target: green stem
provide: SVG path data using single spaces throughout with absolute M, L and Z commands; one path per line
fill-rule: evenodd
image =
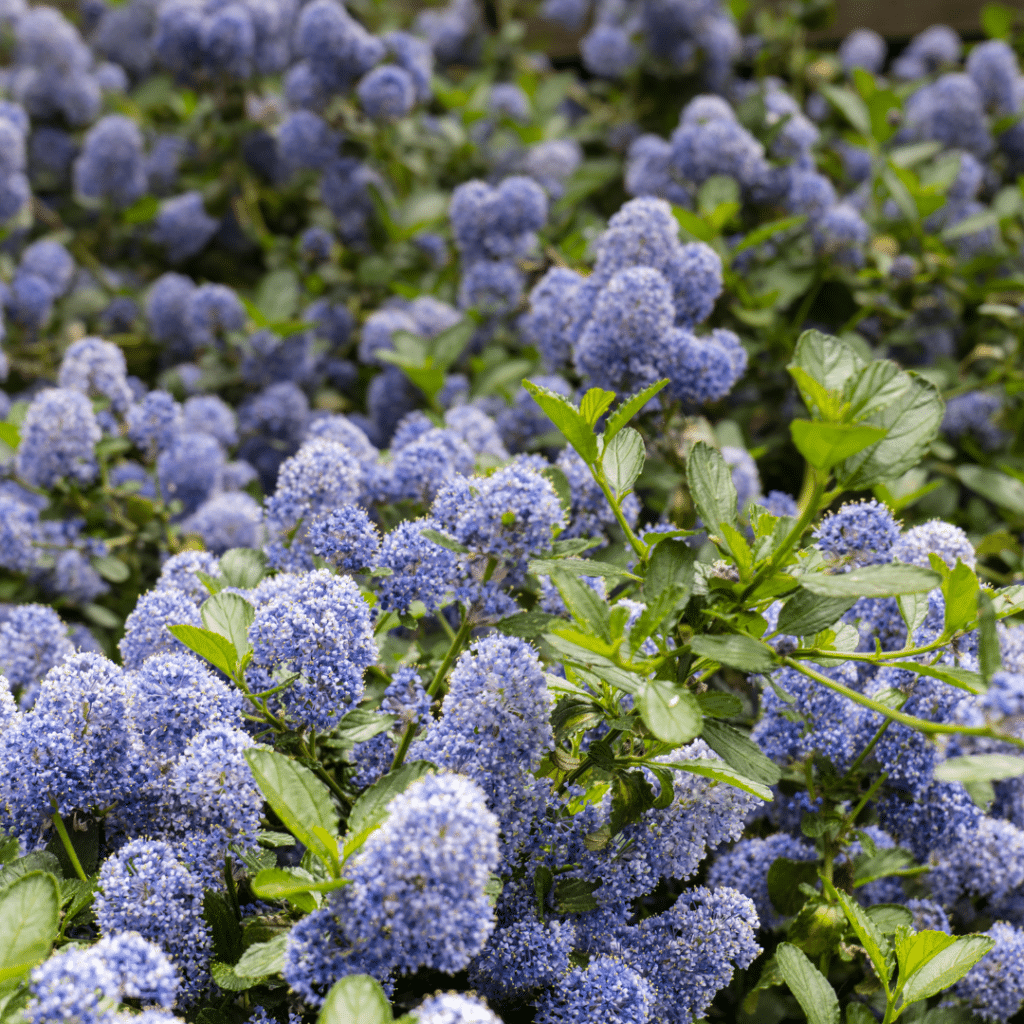
M 851 825 L 855 823 L 858 816 L 870 800 L 889 777 L 889 772 L 883 772 L 874 782 L 858 803 L 852 812 L 848 815 L 848 819 Z
M 858 756 L 844 775 L 844 779 L 850 779 L 853 775 L 861 766 L 879 741 L 890 724 L 892 720 L 887 718 L 879 728 L 864 749 Z
M 796 523 L 773 554 L 769 562 L 758 571 L 742 593 L 740 600 L 745 601 L 764 581 L 772 576 L 811 523 L 819 510 L 821 498 L 826 482 L 817 471 L 809 467 L 812 478 L 809 497 Z
M 427 695 L 432 698 L 436 695 L 452 665 L 471 635 L 473 626 L 470 609 L 466 608 L 463 612 L 462 623 L 432 681 L 426 691 Z M 392 772 L 401 766 L 410 747 L 417 728 L 417 724 L 414 720 L 406 728 L 402 736 L 391 767 Z
M 647 557 L 647 548 L 636 536 L 623 515 L 618 501 L 604 477 L 603 469 L 595 463 L 590 468 L 593 476 L 604 494 L 612 509 L 618 523 L 634 551 L 642 563 L 646 563 Z
M 929 734 L 948 734 L 981 736 L 1001 740 L 1024 748 L 1024 738 L 1000 733 L 990 727 L 968 727 L 942 723 L 936 723 L 894 710 L 842 684 L 836 682 L 791 657 L 784 657 L 782 662 L 817 682 L 857 703 L 893 720 Z
M 74 848 L 61 816 L 54 805 L 53 823 L 76 874 L 83 881 L 88 881 L 88 877 L 85 872 Z

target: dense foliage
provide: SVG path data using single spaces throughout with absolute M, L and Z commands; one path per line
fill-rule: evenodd
M 418 10 L 360 0 L 87 0 L 61 9 L 6 0 L 0 7 L 0 828 L 0 1024 L 387 1024 L 688 1024 L 692 1022 L 998 1024 L 1024 1019 L 1024 89 L 1014 12 L 989 5 L 980 42 L 935 25 L 898 49 L 866 29 L 830 49 L 809 42 L 830 14 L 821 0 L 757 7 L 740 0 L 461 0 Z

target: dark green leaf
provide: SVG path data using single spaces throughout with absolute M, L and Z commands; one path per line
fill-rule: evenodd
M 696 760 L 657 763 L 667 769 L 685 771 L 728 784 L 752 794 L 767 802 L 774 798 L 770 788 L 737 772 L 725 762 L 717 759 L 701 758 Z
M 391 728 L 397 720 L 394 716 L 362 708 L 355 708 L 345 714 L 333 732 L 333 736 L 346 746 L 362 743 Z
M 252 891 L 259 899 L 276 900 L 286 900 L 305 913 L 310 913 L 318 907 L 317 900 L 310 894 L 310 889 L 317 885 L 317 880 L 309 873 L 300 869 L 268 868 L 260 871 L 251 882 Z
M 238 594 L 222 592 L 208 598 L 201 607 L 202 619 L 207 628 L 232 642 L 239 660 L 244 658 L 250 647 L 248 631 L 255 617 L 255 610 L 252 605 Z
M 243 589 L 252 589 L 262 580 L 266 572 L 266 560 L 262 552 L 244 548 L 234 548 L 229 550 L 220 558 L 219 565 L 220 571 L 227 585 Z
M 639 695 L 637 706 L 644 724 L 659 740 L 676 745 L 688 744 L 701 733 L 702 720 L 699 706 L 691 693 L 663 680 L 654 679 L 649 681 Z
M 238 992 L 247 990 L 261 983 L 264 978 L 243 976 L 237 974 L 233 965 L 215 960 L 209 965 L 214 982 L 225 992 Z
M 735 695 L 718 691 L 711 690 L 706 692 L 694 694 L 703 715 L 715 718 L 733 718 L 742 714 L 744 705 L 742 701 Z
M 33 871 L 20 877 L 0 893 L 0 984 L 19 978 L 49 955 L 58 930 L 60 897 L 58 882 L 51 874 Z
M 476 331 L 476 325 L 471 318 L 465 317 L 457 323 L 443 331 L 432 339 L 430 343 L 430 351 L 435 364 L 446 370 L 460 358 Z
M 912 378 L 895 363 L 889 360 L 875 360 L 864 367 L 854 376 L 844 389 L 844 396 L 849 406 L 849 415 L 854 422 L 861 420 L 886 407 L 905 393 L 911 387 Z
M 599 886 L 600 882 L 577 878 L 563 878 L 556 883 L 554 889 L 555 904 L 560 913 L 583 913 L 596 909 L 599 905 L 592 893 Z
M 985 693 L 987 688 L 983 678 L 977 673 L 964 669 L 952 666 L 923 664 L 914 662 L 893 661 L 888 663 L 895 668 L 901 668 L 913 673 L 939 679 L 948 684 L 976 695 Z
M 714 534 L 721 522 L 737 523 L 737 497 L 730 470 L 718 450 L 702 442 L 697 442 L 691 449 L 687 458 L 687 484 L 699 515 L 709 533 Z
M 529 611 L 515 614 L 496 623 L 495 628 L 506 635 L 532 640 L 538 639 L 547 632 L 550 625 L 558 617 L 539 611 Z
M 332 860 L 333 852 L 313 830 L 319 828 L 334 836 L 338 830 L 338 817 L 328 787 L 309 770 L 284 754 L 263 747 L 251 747 L 243 753 L 267 802 L 292 834 L 329 864 Z
M 726 723 L 705 718 L 701 736 L 709 746 L 728 764 L 742 775 L 766 786 L 774 786 L 781 778 L 781 769 L 762 752 L 759 747 L 742 732 Z
M 857 597 L 845 597 L 827 598 L 802 589 L 787 600 L 780 611 L 777 625 L 779 633 L 798 637 L 812 636 L 835 623 L 856 603 Z
M 838 999 L 832 986 L 798 947 L 784 941 L 776 949 L 775 960 L 781 974 L 806 1015 L 808 1024 L 840 1024 L 840 1009 Z
M 896 872 L 902 871 L 913 865 L 913 857 L 906 851 L 897 847 L 877 850 L 873 856 L 862 856 L 857 859 L 854 870 L 854 886 L 858 887 L 876 879 L 890 876 Z
M 801 226 L 807 219 L 807 215 L 798 215 L 769 222 L 757 228 L 744 237 L 732 250 L 734 256 L 751 248 L 759 246 L 777 234 Z
M 233 676 L 238 659 L 237 651 L 231 642 L 216 632 L 186 624 L 167 626 L 167 629 L 188 648 L 229 676 Z
M 232 964 L 242 953 L 242 936 L 241 929 L 233 908 L 226 895 L 209 889 L 204 893 L 203 906 L 203 915 L 211 933 L 213 944 L 213 952 L 216 959 Z
M 362 793 L 353 806 L 347 822 L 348 835 L 355 836 L 380 825 L 387 816 L 387 806 L 393 799 L 422 777 L 434 770 L 429 762 L 420 760 L 406 763 L 397 769 L 385 775 Z
M 612 811 L 609 824 L 613 835 L 617 834 L 627 825 L 638 820 L 644 812 L 652 808 L 655 800 L 651 785 L 642 773 L 634 771 L 620 771 L 615 773 L 612 786 Z M 588 755 L 594 762 L 600 764 L 596 759 L 601 749 L 601 744 L 592 744 Z
M 551 870 L 545 865 L 538 865 L 534 874 L 534 889 L 538 919 L 543 920 L 547 907 L 547 898 L 553 887 L 554 876 Z
M 160 209 L 160 201 L 156 196 L 148 195 L 143 197 L 122 211 L 121 216 L 125 224 L 140 224 L 152 221 Z
M 609 417 L 607 423 L 604 436 L 607 445 L 621 429 L 654 397 L 671 382 L 667 377 L 640 391 L 623 401 Z
M 695 553 L 682 539 L 674 538 L 659 543 L 650 555 L 643 585 L 643 600 L 649 604 L 672 587 L 677 603 L 681 605 L 687 601 L 692 590 L 694 571 Z
M 343 978 L 331 988 L 317 1018 L 317 1024 L 390 1024 L 393 1019 L 390 1004 L 379 983 L 370 976 L 354 974 Z
M 880 982 L 887 989 L 894 964 L 892 947 L 879 929 L 860 906 L 844 892 L 830 890 L 834 898 L 838 900 L 844 911 L 850 924 L 868 955 Z
M 799 886 L 803 885 L 814 885 L 817 881 L 817 860 L 798 860 L 782 857 L 774 859 L 765 877 L 770 901 L 778 913 L 785 917 L 791 917 L 798 913 L 808 898 Z
M 629 570 L 601 561 L 569 557 L 561 559 L 534 559 L 529 562 L 529 571 L 535 575 L 551 576 L 555 572 L 567 573 L 577 577 L 603 577 L 611 579 L 626 578 L 636 578 Z
M 743 634 L 715 635 L 695 636 L 690 643 L 691 649 L 698 655 L 745 672 L 758 673 L 770 672 L 777 668 L 773 651 L 763 643 L 750 636 Z
M 831 598 L 864 597 L 886 597 L 917 593 L 925 593 L 939 586 L 942 581 L 936 572 L 918 566 L 893 563 L 888 564 L 859 567 L 850 572 L 838 574 L 809 573 L 799 578 L 803 589 L 819 596 Z

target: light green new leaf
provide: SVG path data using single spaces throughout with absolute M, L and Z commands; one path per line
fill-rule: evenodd
M 958 559 L 956 565 L 944 583 L 942 589 L 945 600 L 945 630 L 951 633 L 964 627 L 976 619 L 980 585 L 977 577 L 972 569 L 965 565 Z
M 231 641 L 239 659 L 244 658 L 250 647 L 248 631 L 255 617 L 255 608 L 238 594 L 222 592 L 207 599 L 200 609 L 203 621 L 207 628 Z
M 815 330 L 808 330 L 801 333 L 794 350 L 792 364 L 799 367 L 828 391 L 842 391 L 847 385 L 867 364 L 854 347 L 834 337 Z
M 924 1000 L 944 990 L 965 976 L 971 968 L 983 958 L 994 946 L 994 940 L 985 935 L 968 935 L 955 938 L 953 942 L 940 949 L 906 978 L 902 985 L 902 995 L 904 1005 Z
M 871 136 L 871 121 L 869 111 L 863 100 L 860 96 L 848 89 L 829 85 L 823 85 L 821 90 L 827 100 L 840 111 L 857 131 L 866 136 Z
M 628 427 L 616 434 L 606 446 L 602 456 L 602 466 L 608 482 L 620 499 L 629 493 L 643 468 L 646 456 L 645 447 L 640 434 L 632 428 Z
M 837 996 L 830 983 L 811 962 L 804 952 L 794 945 L 784 942 L 779 945 L 775 953 L 775 962 L 787 985 L 805 1013 L 809 1024 L 840 1024 L 840 1008 Z
M 596 460 L 598 452 L 596 436 L 591 427 L 577 409 L 564 397 L 525 379 L 521 383 L 587 464 L 591 464 Z
M 790 429 L 795 446 L 811 465 L 823 471 L 829 469 L 885 437 L 887 431 L 878 427 L 867 425 L 833 424 L 798 419 L 791 422 Z
M 262 552 L 245 548 L 231 548 L 221 558 L 219 564 L 220 572 L 229 586 L 245 589 L 253 589 L 266 575 L 266 558 Z
M 893 968 L 893 952 L 892 947 L 881 931 L 861 907 L 844 892 L 831 889 L 831 893 L 841 905 L 852 928 L 866 952 L 883 987 L 889 991 L 889 982 Z
M 581 399 L 579 408 L 580 414 L 589 426 L 593 427 L 604 412 L 616 397 L 615 392 L 603 390 L 597 386 L 588 390 Z
M 234 966 L 236 975 L 247 977 L 257 978 L 280 972 L 283 968 L 287 943 L 287 934 L 281 934 L 273 939 L 260 943 L 256 943 L 248 947 Z
M 232 642 L 214 631 L 186 624 L 167 626 L 168 631 L 186 646 L 229 676 L 233 677 L 238 659 L 238 654 Z
M 654 397 L 670 382 L 668 378 L 664 378 L 624 400 L 608 418 L 604 436 L 606 445 L 613 437 Z

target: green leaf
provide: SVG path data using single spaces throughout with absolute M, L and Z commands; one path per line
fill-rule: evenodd
M 944 240 L 950 241 L 976 233 L 999 227 L 999 218 L 996 212 L 992 210 L 984 210 L 967 217 L 943 229 L 940 234 Z
M 909 926 L 913 920 L 913 914 L 905 906 L 898 904 L 875 904 L 865 909 L 865 913 L 882 933 L 887 936 L 893 935 L 900 926 Z
M 256 943 L 248 947 L 234 967 L 235 973 L 240 976 L 259 978 L 278 973 L 283 969 L 287 942 L 287 934 L 282 934 L 266 942 Z
M 701 736 L 711 749 L 733 768 L 746 777 L 767 786 L 772 786 L 778 783 L 781 777 L 781 769 L 762 752 L 760 748 L 741 731 L 726 723 L 704 718 Z M 698 701 L 702 704 L 701 698 L 708 694 L 697 696 Z
M 659 740 L 676 745 L 682 745 L 690 742 L 701 733 L 702 719 L 699 706 L 691 693 L 663 680 L 653 679 L 648 681 L 638 698 L 638 709 L 645 725 Z
M 957 477 L 969 488 L 1000 507 L 1005 508 L 1019 514 L 1024 514 L 1024 483 L 1017 479 L 997 470 L 971 464 L 957 467 Z
M 798 450 L 811 465 L 821 470 L 827 470 L 882 439 L 886 433 L 882 428 L 865 425 L 835 424 L 797 419 L 790 423 L 791 436 Z
M 993 781 L 1024 776 L 1024 756 L 1004 754 L 981 754 L 950 758 L 935 767 L 934 776 L 938 781 L 963 783 Z
M 886 430 L 885 437 L 844 461 L 835 471 L 836 480 L 844 488 L 850 490 L 866 489 L 884 481 L 898 478 L 920 461 L 937 435 L 944 413 L 944 404 L 935 386 L 917 376 L 910 375 L 911 386 L 890 404 L 872 415 L 866 422 Z
M 552 486 L 566 515 L 567 520 L 570 516 L 572 507 L 572 491 L 564 472 L 557 466 L 549 465 L 542 471 L 542 475 L 547 479 Z M 585 550 L 589 547 L 593 547 L 593 543 L 588 543 L 584 538 L 579 541 L 584 545 L 578 550 Z M 556 552 L 560 542 L 556 542 L 555 547 Z
M 994 940 L 985 935 L 968 935 L 959 937 L 941 949 L 908 976 L 902 987 L 903 1004 L 909 1004 L 926 999 L 943 991 L 965 976 L 968 972 L 995 944 Z
M 524 379 L 522 384 L 546 414 L 588 465 L 595 463 L 598 454 L 596 437 L 591 427 L 577 409 L 564 397 Z
M 113 583 L 122 583 L 129 579 L 130 573 L 129 567 L 120 559 L 114 556 L 107 555 L 91 558 L 91 564 L 103 578 Z
M 503 634 L 529 640 L 536 640 L 545 634 L 557 617 L 549 614 L 537 611 L 529 611 L 515 614 L 499 621 L 495 624 L 495 628 Z
M 468 317 L 464 318 L 434 337 L 430 342 L 430 353 L 434 364 L 446 370 L 460 358 L 476 331 L 476 325 L 472 319 Z
M 800 911 L 807 899 L 806 895 L 801 889 L 801 885 L 814 885 L 818 879 L 818 868 L 816 860 L 797 860 L 778 856 L 772 863 L 767 873 L 766 882 L 769 899 L 778 913 L 785 917 L 792 917 Z
M 714 690 L 710 690 L 702 693 L 694 694 L 703 715 L 715 718 L 733 718 L 742 714 L 744 705 L 740 698 L 732 694 Z
M 749 233 L 731 250 L 734 256 L 751 248 L 759 246 L 770 239 L 775 235 L 800 226 L 808 219 L 806 215 L 798 215 L 773 221 L 762 225 Z
M 420 530 L 422 536 L 444 548 L 453 552 L 463 554 L 468 553 L 470 549 L 449 534 L 433 528 Z
M 853 422 L 857 422 L 886 407 L 904 394 L 911 387 L 912 377 L 891 360 L 875 360 L 864 367 L 853 377 L 844 389 L 844 397 L 849 406 L 848 415 Z
M 925 620 L 930 608 L 930 602 L 927 593 L 917 593 L 897 596 L 897 602 L 901 616 L 907 628 L 908 639 L 912 639 L 913 635 Z
M 779 613 L 777 628 L 780 634 L 799 637 L 813 636 L 820 631 L 835 624 L 856 602 L 857 597 L 823 597 L 802 588 L 786 601 Z
M 691 211 L 679 206 L 673 205 L 672 211 L 680 227 L 691 236 L 700 241 L 710 242 L 715 238 L 716 232 L 715 228 L 708 224 L 699 216 Z
M 362 793 L 353 806 L 348 819 L 348 836 L 355 836 L 379 826 L 387 818 L 387 805 L 397 796 L 434 769 L 428 761 L 418 760 L 404 764 L 396 770 L 385 775 Z
M 254 619 L 256 609 L 238 594 L 222 592 L 208 598 L 200 608 L 203 621 L 207 628 L 232 642 L 239 660 L 245 657 L 251 646 L 248 635 L 248 631 Z
M 336 739 L 340 745 L 349 746 L 365 742 L 392 727 L 396 721 L 396 717 L 376 711 L 357 707 L 346 713 L 333 731 L 332 741 Z
M 892 661 L 888 663 L 894 668 L 901 668 L 913 673 L 939 679 L 948 684 L 976 695 L 984 694 L 988 690 L 983 678 L 977 673 L 968 670 L 946 665 L 932 665 L 906 661 Z
M 570 614 L 585 631 L 606 641 L 612 640 L 609 628 L 609 606 L 596 592 L 573 575 L 554 569 L 548 577 L 557 589 Z
M 945 618 L 944 623 L 946 631 L 954 632 L 973 622 L 977 615 L 978 598 L 980 593 L 980 584 L 973 570 L 964 564 L 958 559 L 956 565 L 942 585 L 942 590 L 945 601 Z
M 7 422 L 0 422 L 0 440 L 13 449 L 17 449 L 20 443 L 20 434 L 18 428 L 14 424 Z
M 798 339 L 794 352 L 792 364 L 800 368 L 827 391 L 842 392 L 848 382 L 858 374 L 867 364 L 854 347 L 839 339 L 815 330 L 803 331 Z
M 854 872 L 854 887 L 858 887 L 876 879 L 889 876 L 913 866 L 914 862 L 912 855 L 898 847 L 878 850 L 873 856 L 864 856 L 857 859 Z
M 655 764 L 666 769 L 685 771 L 728 784 L 756 796 L 765 801 L 771 801 L 773 797 L 772 790 L 768 787 L 737 772 L 723 761 L 715 759 L 701 759 L 671 762 L 655 762 Z
M 684 604 L 692 590 L 694 573 L 695 553 L 682 539 L 674 538 L 661 541 L 650 555 L 642 589 L 643 600 L 649 604 L 670 588 L 676 589 L 678 604 Z
M 278 868 L 262 869 L 252 881 L 251 886 L 254 894 L 260 899 L 277 900 L 287 900 L 304 913 L 310 913 L 317 908 L 318 902 L 309 891 L 317 885 L 317 880 L 308 872 Z
M 611 579 L 627 578 L 635 580 L 639 579 L 628 570 L 603 561 L 570 557 L 561 559 L 533 559 L 528 564 L 529 573 L 540 576 L 550 576 L 554 573 L 561 572 L 577 577 L 603 577 Z
M 910 926 L 897 929 L 895 936 L 895 946 L 900 972 L 900 978 L 902 985 L 917 970 L 956 941 L 956 936 L 940 931 L 926 930 L 915 933 Z
M 993 674 L 1001 668 L 1001 653 L 996 624 L 996 617 L 993 602 L 988 593 L 980 592 L 978 605 L 979 633 L 978 655 L 979 665 L 984 683 L 988 684 Z
M 266 575 L 266 559 L 262 552 L 244 548 L 231 548 L 221 557 L 219 563 L 220 572 L 227 585 L 241 589 L 253 589 Z
M 774 652 L 764 644 L 753 637 L 743 634 L 694 636 L 690 643 L 691 649 L 698 655 L 745 672 L 756 673 L 772 672 L 776 667 Z
M 328 864 L 332 863 L 334 853 L 313 830 L 318 826 L 332 836 L 338 832 L 338 817 L 328 787 L 309 770 L 284 754 L 262 747 L 250 747 L 243 754 L 267 802 L 292 834 Z
M 127 224 L 142 224 L 153 220 L 160 208 L 160 201 L 156 196 L 148 195 L 143 197 L 123 210 L 121 214 L 122 220 Z
M 19 878 L 0 893 L 0 984 L 20 978 L 49 955 L 58 931 L 60 896 L 57 880 L 50 874 L 33 870 Z
M 654 397 L 671 382 L 668 378 L 664 378 L 638 392 L 621 403 L 613 413 L 608 417 L 604 435 L 606 446 L 619 431 Z
M 990 3 L 982 6 L 980 22 L 985 34 L 991 38 L 1008 40 L 1012 39 L 1014 23 L 1016 19 L 1016 13 L 1012 8 L 998 3 Z
M 168 630 L 188 648 L 212 664 L 230 677 L 234 675 L 238 659 L 237 651 L 231 642 L 216 632 L 186 624 L 166 626 Z
M 238 975 L 233 965 L 214 960 L 210 966 L 211 972 L 214 982 L 223 990 L 229 992 L 238 992 L 247 990 L 261 983 L 263 978 Z
M 840 903 L 852 928 L 866 952 L 883 987 L 888 991 L 889 981 L 892 971 L 892 949 L 888 941 L 875 924 L 866 914 L 863 909 L 844 892 L 831 889 L 830 892 Z
M 289 269 L 280 269 L 272 271 L 263 277 L 257 290 L 255 304 L 269 323 L 292 319 L 297 311 L 300 297 L 300 285 L 296 273 Z
M 840 1009 L 838 999 L 832 986 L 797 946 L 784 942 L 779 945 L 775 953 L 775 962 L 787 985 L 806 1015 L 808 1024 L 840 1024 Z
M 82 611 L 87 618 L 96 625 L 108 629 L 117 629 L 122 626 L 123 620 L 108 608 L 91 602 L 82 605 Z
M 866 136 L 872 136 L 871 118 L 867 107 L 860 96 L 848 89 L 829 85 L 823 85 L 820 90 L 827 100 L 840 111 L 857 131 Z
M 800 577 L 801 588 L 813 594 L 827 598 L 866 597 L 886 597 L 917 593 L 925 593 L 939 586 L 942 581 L 936 572 L 918 566 L 892 563 L 888 564 L 859 567 L 850 572 L 832 575 L 823 573 L 809 573 Z
M 599 886 L 601 882 L 579 878 L 564 878 L 557 881 L 554 887 L 554 896 L 556 907 L 560 913 L 584 913 L 598 908 L 599 904 L 592 894 L 595 889 Z
M 580 414 L 590 427 L 594 427 L 600 417 L 616 397 L 615 392 L 605 390 L 597 387 L 588 390 L 582 397 L 579 408 Z
M 629 493 L 643 468 L 646 456 L 644 444 L 640 434 L 632 428 L 628 427 L 618 433 L 608 442 L 602 455 L 602 466 L 608 482 L 620 499 Z
M 691 449 L 686 460 L 687 474 L 687 484 L 697 510 L 709 534 L 714 534 L 721 522 L 737 523 L 737 497 L 730 470 L 718 450 L 703 442 L 697 442 Z
M 393 1019 L 390 1004 L 380 984 L 369 975 L 349 975 L 336 982 L 329 992 L 318 1016 L 317 1024 L 390 1024 Z

